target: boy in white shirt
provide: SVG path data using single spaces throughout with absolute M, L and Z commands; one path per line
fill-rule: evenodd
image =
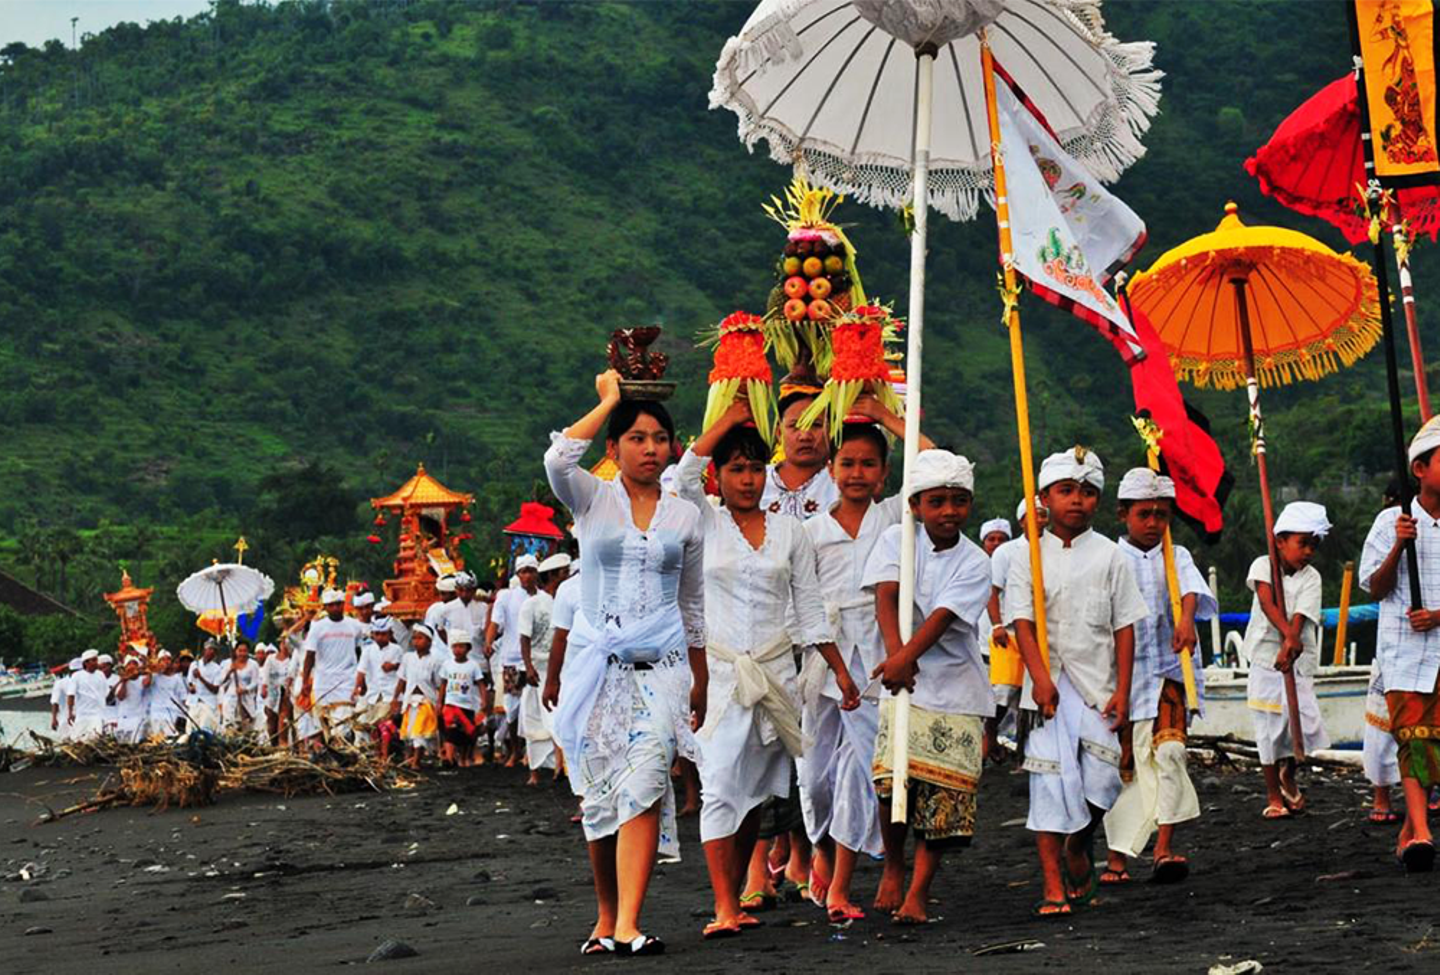
M 883 700 L 873 767 L 886 861 L 880 899 L 886 896 L 885 884 L 903 880 L 905 837 L 910 829 L 916 834 L 914 873 L 903 901 L 892 916 L 897 924 L 925 924 L 929 890 L 945 849 L 969 845 L 974 830 L 977 788 L 984 760 L 984 720 L 993 713 L 993 697 L 978 638 L 990 592 L 990 566 L 984 552 L 961 532 L 973 504 L 973 466 L 965 458 L 940 449 L 920 451 L 912 467 L 909 504 L 916 519 L 914 625 L 910 640 L 902 640 L 899 623 L 901 524 L 887 529 L 871 554 L 861 584 L 875 594 L 877 618 L 887 657 L 873 672 L 893 695 L 903 689 L 911 690 L 909 739 L 908 818 L 904 824 L 891 823 L 894 698 Z
M 1278 554 L 1283 582 L 1284 614 L 1275 600 L 1270 556 L 1262 555 L 1251 564 L 1246 583 L 1255 593 L 1242 647 L 1250 662 L 1247 696 L 1257 747 L 1267 787 L 1268 801 L 1262 815 L 1267 819 L 1287 818 L 1305 809 L 1305 801 L 1296 781 L 1285 672 L 1293 671 L 1305 755 L 1329 746 L 1314 686 L 1322 618 L 1321 575 L 1310 563 L 1331 526 L 1324 506 L 1304 501 L 1288 504 L 1274 521 L 1275 550 Z
M 1200 817 L 1199 801 L 1187 770 L 1186 734 L 1188 718 L 1180 653 L 1191 653 L 1197 692 L 1203 698 L 1203 666 L 1194 652 L 1197 642 L 1195 622 L 1218 613 L 1218 606 L 1187 548 L 1173 544 L 1172 549 L 1181 606 L 1180 619 L 1173 622 L 1163 543 L 1172 518 L 1175 494 L 1173 481 L 1143 467 L 1126 472 L 1118 488 L 1119 516 L 1127 532 L 1117 545 L 1128 560 L 1149 610 L 1148 618 L 1137 623 L 1128 726 L 1122 730 L 1122 778 L 1127 769 L 1124 755 L 1129 752 L 1132 775 L 1104 820 L 1110 860 L 1100 878 L 1103 885 L 1128 881 L 1127 857 L 1137 857 L 1158 829 L 1153 858 L 1153 880 L 1162 883 L 1179 882 L 1189 875 L 1188 861 L 1172 849 L 1175 825 Z
M 442 763 L 467 767 L 473 766 L 473 752 L 488 693 L 482 668 L 471 656 L 473 640 L 469 631 L 456 628 L 450 630 L 450 648 L 452 656 L 439 664 L 437 708 L 439 712 L 442 736 L 440 756 Z
M 1043 899 L 1032 909 L 1036 917 L 1069 915 L 1073 905 L 1088 903 L 1100 887 L 1092 850 L 1093 831 L 1121 792 L 1119 730 L 1128 718 L 1136 624 L 1149 613 L 1126 559 L 1114 542 L 1091 529 L 1104 485 L 1104 466 L 1094 453 L 1079 446 L 1045 459 L 1036 482 L 1050 521 L 1040 539 L 1048 645 L 1048 668 L 1037 644 L 1035 599 L 1029 545 L 1013 548 L 1004 597 L 1004 618 L 1014 629 L 1031 692 L 1020 701 L 1041 722 L 1026 739 L 1024 767 L 1029 773 L 1030 806 L 1026 827 L 1035 833 L 1043 880 Z
M 414 626 L 411 633 L 412 649 L 403 659 L 391 705 L 392 715 L 401 716 L 400 734 L 407 746 L 409 767 L 418 769 L 422 753 L 435 750 L 439 725 L 437 708 L 439 677 L 439 652 L 448 652 L 448 648 L 438 641 L 432 628 L 420 622 Z
M 201 658 L 191 665 L 187 678 L 194 697 L 189 707 L 189 716 L 193 728 L 214 732 L 219 728 L 219 697 L 220 683 L 224 675 L 224 667 L 216 658 L 218 643 L 213 639 L 207 639 L 203 645 Z

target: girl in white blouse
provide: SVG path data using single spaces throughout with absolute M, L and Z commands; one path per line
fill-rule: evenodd
M 659 403 L 620 400 L 619 375 L 612 370 L 595 379 L 600 404 L 561 434 L 554 434 L 544 462 L 552 491 L 573 513 L 582 555 L 581 598 L 563 658 L 552 657 L 552 668 L 564 671 L 555 718 L 555 737 L 565 754 L 573 789 L 579 794 L 598 900 L 598 919 L 581 952 L 649 955 L 664 952 L 664 942 L 640 933 L 638 920 L 657 851 L 672 856 L 679 852 L 669 771 L 677 752 L 698 758 L 693 732 L 704 720 L 708 677 L 704 647 L 703 550 L 699 513 L 693 504 L 662 491 L 659 480 L 674 437 L 672 420 Z M 582 455 L 608 419 L 606 449 L 621 471 L 612 483 L 600 480 L 579 465 Z
M 707 722 L 700 732 L 703 761 L 700 767 L 703 800 L 700 827 L 715 896 L 715 919 L 704 928 L 704 938 L 732 936 L 758 923 L 740 907 L 740 889 L 760 827 L 760 807 L 766 798 L 789 796 L 794 760 L 803 751 L 796 666 L 791 644 L 816 648 L 836 676 L 847 711 L 859 705 L 859 692 L 839 653 L 817 581 L 814 547 L 798 519 L 761 508 L 770 450 L 752 425 L 747 401 L 739 398 L 681 459 L 677 477 L 679 492 L 700 507 L 705 534 L 707 644 L 711 671 Z M 713 456 L 724 508 L 713 508 L 704 497 L 701 480 Z

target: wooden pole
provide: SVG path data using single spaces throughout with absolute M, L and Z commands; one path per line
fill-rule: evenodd
M 1274 600 L 1282 616 L 1288 619 L 1283 590 L 1284 574 L 1280 564 L 1274 532 L 1274 513 L 1268 478 L 1263 422 L 1259 401 L 1258 381 L 1255 373 L 1253 344 L 1246 297 L 1246 269 L 1232 275 L 1229 280 L 1235 289 L 1254 451 L 1261 491 L 1262 505 Z M 1305 759 L 1294 666 L 1283 672 L 1288 708 L 1288 722 L 1294 757 L 1299 762 Z
M 1333 664 L 1338 667 L 1346 665 L 1346 641 L 1348 625 L 1348 618 L 1355 565 L 1353 561 L 1347 561 L 1344 568 L 1333 656 Z
M 1427 422 L 1433 415 L 1429 398 L 1426 371 L 1419 332 L 1412 280 L 1409 266 L 1408 245 L 1402 223 L 1397 212 L 1392 226 L 1393 242 L 1401 299 L 1405 314 L 1410 353 L 1421 423 Z M 1398 203 L 1395 208 L 1398 212 Z
M 1223 647 L 1223 636 L 1219 611 L 1210 619 L 1210 624 L 1212 643 L 1212 661 L 1216 666 L 1221 666 L 1224 658 Z M 1215 595 L 1218 609 L 1220 592 L 1218 584 L 1218 569 L 1212 565 L 1208 573 L 1208 581 L 1211 592 Z
M 1172 617 L 1172 628 L 1177 628 L 1183 614 L 1183 597 L 1180 590 L 1171 532 L 1167 524 L 1163 539 L 1163 557 Z M 1188 711 L 1196 712 L 1200 711 L 1200 706 L 1194 668 L 1192 649 L 1187 649 L 1179 655 Z M 1147 455 L 1148 465 L 1152 471 L 1159 471 L 1159 451 L 1157 446 L 1148 446 Z M 1158 652 L 1165 653 L 1165 648 L 1161 647 Z
M 1036 639 L 1042 662 L 1049 669 L 1048 634 L 1038 520 L 1036 506 L 1036 478 L 1032 451 L 1020 316 L 1017 306 L 1012 306 L 1006 323 L 1009 339 L 1023 485 L 1026 510 L 1025 529 L 1028 542 L 1034 601 Z M 1017 287 L 1017 278 L 1013 263 L 1013 248 L 996 98 L 993 57 L 984 32 L 981 36 L 982 70 L 991 145 L 996 214 L 1006 293 L 1013 293 Z

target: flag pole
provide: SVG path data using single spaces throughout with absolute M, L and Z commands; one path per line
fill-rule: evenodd
M 1006 308 L 1006 326 L 1009 338 L 1022 476 L 1026 512 L 1025 529 L 1028 542 L 1034 601 L 1036 639 L 1042 663 L 1048 671 L 1049 667 L 1047 620 L 1036 503 L 1036 479 L 1032 451 L 1020 316 L 1018 306 L 1019 287 L 1013 261 L 1013 244 L 1009 219 L 1009 209 L 995 89 L 994 62 L 986 34 L 983 30 L 979 36 L 994 180 L 995 206 L 1003 271 Z
M 1405 314 L 1408 339 L 1421 422 L 1427 422 L 1433 415 L 1430 402 L 1425 364 L 1420 339 L 1412 279 L 1409 264 L 1409 253 L 1410 241 L 1405 231 L 1397 198 L 1391 209 L 1392 220 L 1391 227 L 1395 261 L 1402 302 Z
M 1400 393 L 1396 348 L 1390 303 L 1390 294 L 1385 254 L 1385 236 L 1383 229 L 1372 227 L 1372 267 L 1376 280 L 1380 308 L 1396 476 L 1400 486 L 1402 510 L 1408 511 L 1413 500 Z M 1355 63 L 1357 105 L 1360 116 L 1362 155 L 1366 185 L 1363 189 L 1367 206 L 1384 223 L 1386 205 L 1375 161 L 1370 112 L 1356 3 L 1346 3 Z M 1411 539 L 1405 546 L 1411 608 L 1423 608 L 1415 542 Z M 1416 378 L 1418 384 L 1423 379 L 1423 362 Z M 1418 356 L 1418 345 L 1412 344 L 1412 356 Z
M 932 119 L 933 67 L 938 50 L 933 44 L 917 48 L 916 115 L 915 119 L 910 282 L 907 328 L 904 464 L 902 488 L 903 504 L 898 605 L 898 623 L 901 640 L 908 642 L 913 635 L 916 564 L 916 522 L 908 502 L 920 437 L 925 274 L 928 223 L 928 174 Z M 892 697 L 892 759 L 891 822 L 904 825 L 908 818 L 910 692 L 902 689 Z
M 1351 601 L 1352 585 L 1355 569 L 1354 561 L 1346 561 L 1344 569 L 1333 653 L 1333 665 L 1337 667 L 1345 666 L 1349 609 Z

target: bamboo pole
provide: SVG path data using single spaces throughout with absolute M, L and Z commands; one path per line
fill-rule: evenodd
M 1177 629 L 1183 615 L 1183 597 L 1180 590 L 1171 531 L 1167 524 L 1163 538 L 1163 558 L 1172 618 L 1172 627 Z M 1179 655 L 1188 711 L 1196 712 L 1200 711 L 1200 705 L 1193 661 L 1193 648 L 1188 648 Z M 1152 471 L 1159 472 L 1159 457 L 1158 434 L 1152 440 L 1142 431 L 1147 443 L 1147 462 Z M 1159 652 L 1165 652 L 1163 646 Z
M 1234 286 L 1237 305 L 1255 459 L 1260 483 L 1265 532 L 1274 601 L 1282 617 L 1289 619 L 1284 598 L 1283 575 L 1274 534 L 1274 513 L 1268 477 L 1263 421 L 1259 403 L 1259 389 L 1254 366 L 1254 350 L 1245 291 L 1247 284 L 1248 267 L 1230 271 L 1230 283 Z M 1305 759 L 1294 666 L 1283 672 L 1287 703 L 1288 723 L 1294 757 L 1299 762 Z
M 1344 666 L 1346 661 L 1346 641 L 1348 625 L 1348 615 L 1350 606 L 1355 565 L 1354 561 L 1347 561 L 1344 566 L 1333 657 L 1334 666 Z
M 912 210 L 911 265 L 907 331 L 905 431 L 902 496 L 908 501 L 903 506 L 899 587 L 898 624 L 902 641 L 908 642 L 913 635 L 916 537 L 915 519 L 908 503 L 915 460 L 918 454 L 920 433 L 925 273 L 928 221 L 928 169 L 932 120 L 933 68 L 937 50 L 933 45 L 917 50 L 917 75 Z M 908 818 L 908 796 L 910 692 L 902 689 L 893 696 L 891 822 L 904 825 Z
M 1048 635 L 1039 530 L 1036 506 L 1037 495 L 1035 469 L 1032 451 L 1020 316 L 1017 305 L 1011 305 L 1006 323 L 1009 339 L 1023 486 L 1026 509 L 1025 528 L 1028 542 L 1034 602 L 1036 640 L 1043 665 L 1049 670 Z M 993 56 L 984 31 L 981 35 L 982 69 L 991 146 L 996 212 L 1006 294 L 1013 294 L 1018 287 L 1013 262 L 1013 244 L 1009 220 L 1009 208 L 996 98 Z

